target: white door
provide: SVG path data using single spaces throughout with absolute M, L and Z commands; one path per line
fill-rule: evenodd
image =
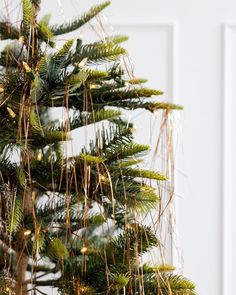
M 233 267 L 236 263 L 236 255 L 232 253 L 236 245 L 234 224 L 236 220 L 233 213 L 236 203 L 233 198 L 235 177 L 234 165 L 236 161 L 234 153 L 236 145 L 236 138 L 233 131 L 236 121 L 234 114 L 236 88 L 233 83 L 236 78 L 236 24 L 236 2 L 227 0 L 145 0 L 113 0 L 111 5 L 104 14 L 108 17 L 107 24 L 112 23 L 115 33 L 124 33 L 130 36 L 130 40 L 127 45 L 134 63 L 137 76 L 149 78 L 149 85 L 165 91 L 164 99 L 184 105 L 185 109 L 177 122 L 179 148 L 176 175 L 177 224 L 178 239 L 183 257 L 182 269 L 184 274 L 196 283 L 199 295 L 231 295 L 235 293 L 234 283 L 235 271 Z M 102 1 L 92 0 L 43 0 L 43 13 L 52 12 L 52 22 L 63 22 L 63 17 L 67 20 L 85 10 L 91 5 Z M 146 114 L 141 119 L 135 120 L 139 131 L 142 127 L 143 132 L 138 134 L 138 139 L 146 141 L 149 135 L 146 131 L 149 126 L 149 119 Z M 1 0 L 1 8 L 6 1 Z

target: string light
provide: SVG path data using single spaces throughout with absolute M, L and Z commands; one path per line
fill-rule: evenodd
M 24 236 L 28 236 L 31 235 L 31 230 L 27 230 L 24 232 Z
M 100 85 L 96 84 L 90 84 L 90 89 L 96 89 L 100 88 Z
M 126 228 L 128 229 L 132 229 L 133 228 L 131 224 L 126 224 Z
M 15 118 L 16 116 L 15 112 L 11 109 L 12 108 L 7 107 L 7 110 L 9 114 L 12 118 Z
M 78 65 L 78 67 L 83 68 L 86 64 L 88 60 L 87 56 L 86 58 L 82 59 L 82 60 Z
M 107 177 L 103 175 L 99 175 L 99 177 L 102 182 L 106 182 L 107 181 Z
M 85 254 L 88 250 L 88 248 L 86 247 L 84 247 L 79 251 L 83 254 Z
M 27 63 L 23 61 L 23 66 L 27 73 L 31 72 L 31 69 Z
M 34 80 L 35 78 L 34 74 L 32 70 L 29 65 L 25 62 L 23 60 L 23 66 L 27 74 L 31 80 Z
M 21 46 L 24 42 L 24 36 L 20 36 L 18 40 L 18 41 Z
M 60 8 L 60 11 L 63 18 L 64 22 L 66 22 L 66 19 L 64 11 L 62 5 L 61 0 L 57 0 L 59 8 Z
M 42 160 L 43 156 L 42 149 L 39 149 L 37 156 L 37 160 L 40 161 Z

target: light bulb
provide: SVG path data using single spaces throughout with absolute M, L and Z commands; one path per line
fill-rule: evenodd
M 37 156 L 37 160 L 40 161 L 42 160 L 43 156 L 43 154 L 41 148 L 38 152 Z
M 31 69 L 27 63 L 23 61 L 23 66 L 27 73 L 32 71 L 31 70 Z
M 20 36 L 18 40 L 18 41 L 21 46 L 24 42 L 24 36 Z
M 31 230 L 27 230 L 24 232 L 24 236 L 28 236 L 31 235 Z
M 106 179 L 106 177 L 104 175 L 100 175 L 100 179 L 103 181 L 107 180 Z
M 88 58 L 87 57 L 83 59 L 82 60 L 78 65 L 80 68 L 83 68 L 87 62 Z
M 96 89 L 100 88 L 100 85 L 96 84 L 90 84 L 90 89 Z
M 86 247 L 82 247 L 84 248 L 81 248 L 80 252 L 83 254 L 85 254 L 87 252 L 88 248 Z
M 8 107 L 7 106 L 7 110 L 9 114 L 13 119 L 14 117 L 15 119 L 16 115 L 12 109 Z

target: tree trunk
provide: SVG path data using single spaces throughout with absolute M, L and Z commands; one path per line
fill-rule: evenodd
M 16 234 L 17 246 L 16 244 L 17 260 L 17 264 L 16 268 L 17 272 L 16 277 L 17 281 L 16 285 L 15 290 L 16 295 L 24 295 L 28 294 L 27 289 L 27 284 L 23 284 L 26 279 L 26 273 L 29 259 L 27 255 L 25 253 L 25 249 L 27 245 L 27 236 L 25 236 L 25 229 L 24 224 L 23 224 Z M 28 215 L 32 214 L 33 210 L 33 206 L 32 191 L 28 188 L 24 193 L 22 198 L 23 204 L 23 209 L 24 217 L 28 216 Z
M 24 232 L 22 228 L 18 233 L 18 242 L 23 242 L 24 246 L 23 244 L 22 250 L 18 249 L 17 254 L 17 281 L 15 291 L 16 295 L 24 295 L 28 294 L 27 291 L 27 284 L 23 284 L 26 278 L 26 272 L 29 258 L 28 257 L 24 252 L 25 243 L 24 241 L 25 237 L 24 236 Z

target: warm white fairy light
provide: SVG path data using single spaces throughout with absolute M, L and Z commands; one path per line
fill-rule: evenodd
M 9 114 L 12 118 L 15 118 L 16 116 L 15 112 L 11 109 L 12 108 L 7 107 L 7 110 Z
M 18 40 L 18 41 L 21 46 L 24 42 L 24 36 L 20 36 Z
M 126 224 L 126 228 L 128 229 L 132 229 L 134 227 L 130 224 Z
M 40 161 L 42 160 L 43 156 L 42 150 L 40 149 L 37 154 L 37 160 Z
M 104 183 L 109 182 L 109 181 L 106 175 L 100 174 L 99 173 L 99 177 L 100 181 Z
M 31 69 L 27 63 L 23 61 L 23 66 L 27 73 L 32 71 L 31 70 Z
M 57 0 L 59 8 L 60 8 L 60 11 L 63 18 L 64 22 L 66 22 L 66 19 L 64 11 L 62 5 L 61 0 Z
M 100 88 L 100 85 L 96 84 L 90 84 L 90 89 L 96 89 Z
M 78 65 L 78 67 L 83 68 L 86 64 L 88 60 L 87 56 L 86 58 L 82 59 L 82 60 Z
M 88 250 L 88 248 L 86 247 L 82 247 L 84 248 L 81 248 L 80 252 L 83 254 L 85 254 Z
M 31 235 L 31 230 L 25 230 L 24 232 L 24 236 L 28 236 Z

